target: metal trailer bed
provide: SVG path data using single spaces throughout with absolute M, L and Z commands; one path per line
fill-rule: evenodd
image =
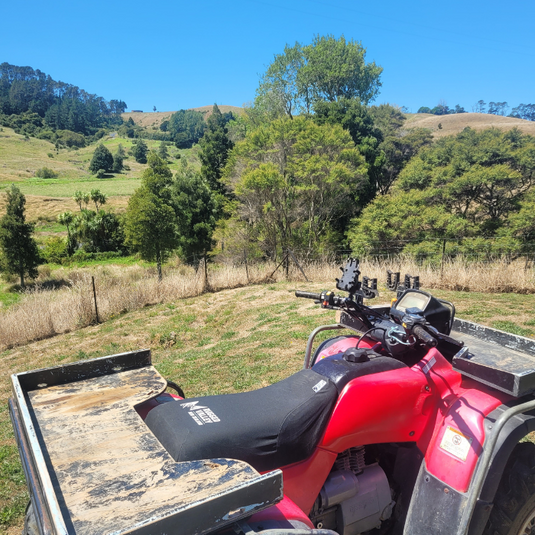
M 228 459 L 215 459 L 186 462 L 175 462 L 148 429 L 136 411 L 135 406 L 163 392 L 168 383 L 151 364 L 150 351 L 144 350 L 12 375 L 13 395 L 9 407 L 35 514 L 41 535 L 168 534 L 194 535 L 218 530 L 282 500 L 282 473 L 278 470 L 261 475 L 245 462 Z

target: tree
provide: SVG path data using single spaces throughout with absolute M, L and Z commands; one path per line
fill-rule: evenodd
M 63 225 L 67 228 L 67 244 L 66 251 L 68 256 L 71 256 L 74 252 L 77 245 L 76 240 L 74 234 L 74 230 L 73 226 L 75 219 L 74 213 L 67 211 L 66 212 L 60 213 L 57 218 L 58 222 Z
M 229 153 L 234 145 L 229 138 L 225 119 L 215 103 L 212 112 L 207 122 L 207 128 L 200 142 L 201 151 L 199 156 L 202 164 L 201 170 L 201 174 L 213 191 L 223 193 L 225 189 L 225 187 L 221 180 L 223 169 L 227 161 Z
M 486 103 L 482 100 L 480 100 L 474 105 L 473 110 L 474 112 L 479 113 L 485 113 L 486 111 Z
M 291 117 L 295 114 L 310 112 L 311 98 L 302 71 L 305 61 L 302 47 L 297 41 L 293 47 L 286 45 L 283 54 L 277 54 L 265 73 L 262 77 L 255 101 L 255 105 L 273 118 L 285 114 Z
M 373 118 L 367 107 L 362 105 L 358 99 L 347 99 L 343 98 L 335 102 L 317 101 L 314 106 L 314 119 L 317 124 L 338 124 L 348 131 L 359 152 L 364 156 L 368 167 L 369 187 L 365 194 L 363 191 L 361 197 L 365 204 L 375 196 L 379 185 L 378 181 L 381 168 L 385 163 L 384 153 L 378 148 L 383 139 L 383 133 L 375 126 Z
M 176 214 L 179 254 L 184 261 L 197 267 L 201 258 L 206 262 L 208 252 L 212 249 L 213 245 L 212 237 L 218 216 L 218 206 L 217 197 L 200 174 L 183 164 L 176 175 L 172 187 L 172 201 Z
M 25 207 L 26 199 L 19 189 L 14 184 L 7 192 L 7 204 L 6 213 L 0 220 L 0 248 L 2 252 L 2 258 L 1 262 L 3 272 L 19 275 L 21 287 L 25 288 L 25 276 L 32 278 L 37 277 L 37 268 L 41 261 L 37 245 L 32 236 L 34 225 L 26 222 L 25 215 Z
M 321 100 L 333 102 L 343 98 L 348 99 L 358 98 L 364 105 L 373 101 L 379 92 L 382 68 L 374 63 L 365 63 L 366 51 L 359 42 L 347 41 L 343 35 L 338 39 L 331 35 L 325 36 L 316 35 L 311 44 L 304 46 L 298 42 L 292 46 L 286 45 L 283 54 L 276 55 L 261 79 L 256 95 L 254 107 L 269 120 L 284 115 L 291 117 L 303 113 L 310 114 L 313 104 Z
M 157 262 L 158 278 L 162 281 L 162 264 L 169 256 L 172 250 L 176 249 L 178 245 L 176 230 L 176 216 L 173 209 L 150 191 L 146 185 L 137 189 L 129 200 L 126 215 L 125 233 L 126 237 L 126 244 L 134 250 L 139 252 L 144 260 Z
M 532 230 L 533 197 L 531 191 L 535 182 L 535 139 L 516 130 L 504 133 L 497 129 L 490 129 L 479 132 L 467 128 L 460 134 L 443 138 L 419 151 L 402 170 L 389 195 L 379 197 L 367 207 L 348 234 L 354 253 L 386 254 L 397 252 L 412 252 L 422 256 L 439 254 L 440 241 L 447 239 L 457 252 L 484 252 L 503 251 L 505 242 L 507 250 L 519 249 L 522 237 L 529 237 Z M 490 242 L 487 238 L 510 237 L 508 245 L 507 240 Z
M 134 144 L 132 148 L 132 153 L 137 163 L 145 164 L 147 163 L 147 159 L 148 147 L 142 138 L 138 138 L 140 139 L 135 140 Z
M 376 192 L 383 195 L 388 193 L 397 178 L 403 169 L 408 163 L 423 147 L 431 145 L 433 141 L 432 135 L 427 128 L 414 128 L 407 131 L 401 131 L 394 135 L 390 135 L 385 138 L 379 146 L 384 156 L 382 163 L 376 175 Z
M 366 49 L 362 47 L 361 43 L 351 40 L 347 42 L 343 35 L 337 40 L 333 35 L 323 36 L 316 35 L 311 44 L 304 48 L 304 53 L 306 64 L 303 68 L 305 77 L 310 85 L 313 99 L 318 100 L 336 101 L 342 98 L 358 98 L 363 104 L 367 104 L 375 99 L 381 86 L 380 77 L 383 69 L 374 62 L 370 63 L 365 62 Z
M 161 141 L 158 152 L 158 156 L 163 160 L 167 160 L 169 158 L 169 154 L 167 148 L 167 144 L 165 141 Z
M 77 190 L 74 194 L 73 199 L 79 206 L 81 212 L 83 210 L 82 205 L 83 204 L 84 204 L 86 208 L 90 200 L 90 195 L 89 193 L 85 193 L 79 190 Z
M 123 144 L 119 144 L 116 152 L 113 156 L 113 165 L 112 169 L 114 173 L 120 173 L 123 169 L 123 163 L 126 156 L 124 149 L 122 145 Z
M 531 121 L 535 121 L 535 104 L 519 104 L 518 106 L 512 109 L 510 116 L 527 120 Z
M 107 195 L 103 194 L 100 190 L 96 189 L 92 189 L 90 193 L 90 197 L 94 204 L 95 204 L 95 208 L 98 213 L 100 207 L 106 203 L 107 199 Z
M 107 172 L 112 170 L 114 161 L 111 152 L 102 144 L 97 146 L 90 163 L 89 168 L 90 172 L 94 174 L 101 170 L 101 169 Z
M 194 143 L 197 143 L 204 133 L 205 125 L 203 114 L 197 111 L 191 110 L 179 110 L 170 117 L 167 127 L 167 131 L 171 134 L 173 140 L 177 148 L 191 148 Z
M 148 160 L 149 166 L 143 173 L 141 186 L 134 193 L 129 201 L 126 216 L 125 228 L 126 244 L 134 250 L 139 252 L 142 258 L 148 261 L 155 261 L 157 265 L 159 280 L 162 281 L 162 264 L 179 244 L 176 231 L 176 217 L 175 210 L 170 206 L 172 174 L 166 164 L 157 154 L 151 153 Z
M 362 205 L 359 197 L 367 183 L 365 160 L 356 148 L 349 134 L 338 125 L 319 125 L 302 117 L 292 119 L 287 118 L 277 119 L 267 126 L 258 128 L 247 135 L 245 139 L 234 147 L 225 170 L 224 179 L 238 200 L 237 212 L 244 221 L 257 228 L 259 239 L 265 252 L 273 258 L 291 246 L 331 250 L 339 245 L 348 220 L 358 212 Z

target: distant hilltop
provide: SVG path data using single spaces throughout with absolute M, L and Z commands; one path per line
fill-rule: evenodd
M 125 121 L 131 118 L 138 125 L 145 128 L 154 127 L 158 128 L 162 122 L 169 119 L 172 114 L 176 113 L 176 111 L 158 112 L 144 112 L 141 110 L 131 110 L 133 111 L 123 113 L 122 116 Z M 217 105 L 222 113 L 231 112 L 237 115 L 243 114 L 243 108 L 234 106 L 222 105 Z M 209 117 L 212 111 L 213 105 L 204 106 L 190 109 L 200 112 L 204 114 L 206 119 Z
M 535 136 L 535 122 L 517 118 L 481 113 L 463 113 L 447 115 L 435 115 L 424 113 L 417 114 L 406 114 L 407 120 L 404 127 L 409 129 L 414 128 L 424 128 L 428 129 L 432 132 L 435 139 L 461 132 L 464 128 L 469 127 L 475 130 L 482 130 L 488 128 L 497 128 L 503 131 L 506 131 L 516 127 L 525 134 L 529 134 Z

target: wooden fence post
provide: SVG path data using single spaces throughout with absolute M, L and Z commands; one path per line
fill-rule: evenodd
M 99 324 L 100 323 L 98 311 L 97 300 L 96 294 L 95 281 L 94 276 L 92 276 L 92 282 L 94 301 L 95 306 L 96 320 L 97 324 Z

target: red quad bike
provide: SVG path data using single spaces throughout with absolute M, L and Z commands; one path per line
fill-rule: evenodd
M 399 292 L 391 307 L 367 307 L 362 300 L 376 295 L 377 280 L 359 279 L 359 261 L 350 259 L 336 287 L 347 294 L 295 292 L 297 296 L 316 300 L 323 308 L 339 310 L 336 324 L 318 327 L 308 341 L 303 369 L 277 384 L 252 392 L 185 399 L 178 386 L 165 380 L 151 365 L 149 351 L 133 352 L 14 375 L 10 412 L 31 497 L 24 533 L 93 535 L 130 533 L 143 535 L 225 533 L 244 535 L 354 535 L 363 533 L 420 535 L 447 534 L 517 535 L 535 533 L 535 444 L 519 441 L 535 428 L 535 341 L 454 318 L 454 306 L 419 289 L 419 283 L 408 275 L 403 285 L 389 272 L 389 286 Z M 320 331 L 344 329 L 347 334 L 322 342 L 312 356 L 313 340 Z M 175 387 L 180 396 L 164 393 L 167 386 Z

